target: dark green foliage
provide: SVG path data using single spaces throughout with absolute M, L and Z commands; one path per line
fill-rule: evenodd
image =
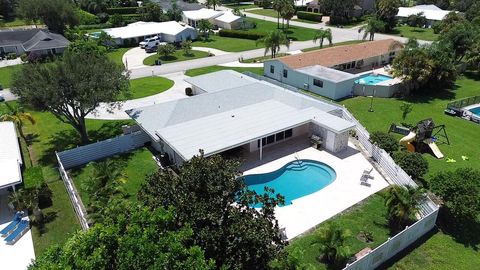
M 391 135 L 387 133 L 380 131 L 375 131 L 370 134 L 370 141 L 377 146 L 383 149 L 388 153 L 392 153 L 398 150 L 399 146 L 399 144 L 397 140 Z
M 152 2 L 148 2 L 150 3 L 145 4 L 141 7 L 138 8 L 137 12 L 140 16 L 139 19 L 143 21 L 154 22 L 160 22 L 165 21 L 168 19 L 167 18 L 159 4 Z
M 86 270 L 103 269 L 176 269 L 180 270 L 213 269 L 213 262 L 205 260 L 202 250 L 197 246 L 191 245 L 193 231 L 187 227 L 178 227 L 174 220 L 174 213 L 160 208 L 154 210 L 144 207 L 136 206 L 126 201 L 122 202 L 113 202 L 103 224 L 97 224 L 85 232 L 81 231 L 76 233 L 62 246 L 56 246 L 52 247 L 34 262 L 28 269 L 82 269 Z
M 410 26 L 415 27 L 423 27 L 427 24 L 427 20 L 423 13 L 424 12 L 422 12 L 418 14 L 414 14 L 407 17 L 405 22 Z
M 78 18 L 75 5 L 71 1 L 59 0 L 22 0 L 19 4 L 18 12 L 20 16 L 28 21 L 33 21 L 34 23 L 39 20 L 41 20 L 52 31 L 60 33 L 64 32 L 67 26 L 72 27 L 78 24 Z
M 432 192 L 441 197 L 443 200 L 444 205 L 455 218 L 461 220 L 467 220 L 480 222 L 480 171 L 470 168 L 461 168 L 454 171 L 442 172 L 435 175 L 429 181 Z
M 421 153 L 415 152 L 414 153 L 406 151 L 398 151 L 393 153 L 393 158 L 396 164 L 400 166 L 404 171 L 414 179 L 421 179 L 428 171 L 428 163 Z
M 106 13 L 110 15 L 117 14 L 133 14 L 137 13 L 138 7 L 116 7 L 114 8 L 108 8 L 106 9 Z
M 385 31 L 387 32 L 391 31 L 395 27 L 397 22 L 396 18 L 397 12 L 398 14 L 398 9 L 401 5 L 401 0 L 378 0 L 380 1 L 376 1 L 376 14 L 377 18 L 385 23 Z
M 385 194 L 385 203 L 388 209 L 387 212 L 387 217 L 389 221 L 390 227 L 392 234 L 395 234 L 402 230 L 407 226 L 415 222 L 417 214 L 419 210 L 419 202 L 423 196 L 423 190 L 409 186 L 401 186 L 395 185 L 388 188 Z
M 312 21 L 321 22 L 322 20 L 323 15 L 318 13 L 308 12 L 302 11 L 298 11 L 297 14 L 298 19 L 302 19 Z
M 89 12 L 78 9 L 76 11 L 80 26 L 81 25 L 88 25 L 97 24 L 100 22 L 98 17 L 93 14 L 89 13 Z
M 319 249 L 322 260 L 331 265 L 340 266 L 344 265 L 350 254 L 350 248 L 345 244 L 346 240 L 350 235 L 350 231 L 339 228 L 335 223 L 330 223 L 328 226 L 316 232 L 317 239 L 314 242 L 319 244 Z
M 340 25 L 345 24 L 351 21 L 352 19 L 348 11 L 352 11 L 357 2 L 356 0 L 345 0 L 341 1 L 335 0 L 323 0 L 322 3 L 325 10 L 329 13 L 330 17 L 330 25 Z
M 243 39 L 256 40 L 263 38 L 267 34 L 263 33 L 255 32 L 251 32 L 239 30 L 221 29 L 219 32 L 219 36 L 226 37 L 239 38 Z
M 205 158 L 201 154 L 182 164 L 178 177 L 167 171 L 159 171 L 147 179 L 138 196 L 139 201 L 153 208 L 164 207 L 175 207 L 177 224 L 190 224 L 194 234 L 194 243 L 202 247 L 205 251 L 206 257 L 215 260 L 218 267 L 224 266 L 230 269 L 266 269 L 270 261 L 275 258 L 285 244 L 280 237 L 278 224 L 274 215 L 274 207 L 279 203 L 283 203 L 283 199 L 279 194 L 275 197 L 271 194 L 257 195 L 247 190 L 244 181 L 238 177 L 238 161 L 225 160 L 218 156 Z M 263 203 L 263 208 L 259 211 L 249 206 L 257 202 Z

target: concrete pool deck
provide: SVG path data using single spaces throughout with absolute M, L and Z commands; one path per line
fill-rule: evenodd
M 286 234 L 288 239 L 294 238 L 314 227 L 324 221 L 340 213 L 350 207 L 365 199 L 371 195 L 383 189 L 389 185 L 379 172 L 374 168 L 371 174 L 375 179 L 369 179 L 370 187 L 360 185 L 360 178 L 364 170 L 370 170 L 373 166 L 353 144 L 349 141 L 349 149 L 335 155 L 326 151 L 308 147 L 301 149 L 290 151 L 290 154 L 282 156 L 274 160 L 244 171 L 244 174 L 255 174 L 271 172 L 280 168 L 289 162 L 296 160 L 296 156 L 300 159 L 308 159 L 322 162 L 330 166 L 336 171 L 337 177 L 332 183 L 320 190 L 314 193 L 292 201 L 291 205 L 276 208 L 275 214 L 281 228 L 285 228 Z

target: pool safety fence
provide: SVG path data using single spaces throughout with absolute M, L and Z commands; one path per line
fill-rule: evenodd
M 451 102 L 447 104 L 447 109 L 452 109 L 457 108 L 455 109 L 460 109 L 467 106 L 475 104 L 480 104 L 480 96 L 472 96 L 474 97 L 470 97 L 457 100 Z

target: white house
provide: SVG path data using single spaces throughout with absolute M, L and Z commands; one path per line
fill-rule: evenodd
M 436 22 L 443 20 L 447 14 L 451 12 L 452 11 L 447 10 L 443 10 L 436 6 L 432 4 L 433 5 L 419 5 L 411 7 L 400 7 L 398 12 L 397 14 L 397 18 L 402 19 L 408 18 L 409 16 L 413 15 L 417 15 L 422 13 L 426 18 L 428 22 L 427 26 L 431 26 L 432 25 Z
M 14 186 L 21 183 L 22 181 L 21 167 L 23 163 L 15 125 L 13 122 L 0 122 L 0 186 L 0 190 L 12 186 Z
M 349 45 L 330 47 L 300 54 L 291 55 L 274 59 L 268 60 L 264 62 L 264 76 L 268 77 L 295 87 L 307 90 L 326 97 L 337 100 L 352 95 L 355 82 L 360 76 L 351 73 L 358 73 L 389 64 L 393 59 L 400 46 L 395 46 L 396 42 L 392 39 L 382 40 Z M 390 91 L 387 96 L 391 94 Z
M 243 74 L 227 70 L 207 74 L 187 79 L 194 87 L 200 89 L 206 93 L 187 98 L 130 110 L 126 112 L 151 138 L 153 147 L 162 153 L 167 154 L 172 163 L 179 164 L 199 154 L 200 149 L 204 150 L 204 155 L 208 156 L 221 153 L 231 149 L 239 148 L 249 152 L 258 152 L 261 160 L 263 149 L 283 141 L 302 136 L 306 138 L 314 133 L 323 139 L 325 149 L 334 153 L 341 152 L 347 148 L 349 133 L 351 129 L 356 128 L 354 124 L 341 118 L 341 111 L 337 107 L 302 94 L 287 90 L 269 83 L 251 78 Z
M 105 29 L 103 31 L 110 35 L 119 46 L 129 42 L 137 43 L 148 37 L 155 36 L 159 36 L 163 42 L 180 42 L 189 39 L 194 40 L 197 36 L 197 31 L 193 28 L 187 25 L 186 26 L 174 21 L 160 22 L 145 22 L 141 21 L 133 23 L 126 25 L 128 26 Z
M 243 18 L 239 16 L 235 15 L 230 11 L 218 11 L 211 9 L 201 8 L 203 9 L 187 11 L 183 11 L 183 21 L 187 24 L 191 26 L 196 28 L 201 20 L 206 20 L 210 21 L 214 25 L 220 28 L 229 29 L 236 29 L 240 27 Z
M 243 19 L 242 17 L 235 15 L 230 11 L 225 11 L 221 16 L 214 18 L 213 23 L 219 27 L 219 28 L 228 29 L 239 29 L 241 26 Z

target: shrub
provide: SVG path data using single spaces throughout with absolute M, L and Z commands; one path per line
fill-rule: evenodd
M 298 19 L 308 20 L 310 21 L 321 22 L 322 20 L 322 14 L 310 12 L 298 11 L 297 14 Z
M 124 17 L 119 14 L 115 14 L 111 16 L 110 15 L 109 22 L 112 26 L 112 27 L 116 27 L 123 26 L 125 22 L 124 21 Z
M 9 60 L 16 59 L 17 58 L 17 54 L 12 52 L 13 53 L 8 53 L 6 56 L 7 59 Z
M 101 24 L 87 25 L 80 25 L 76 27 L 80 30 L 86 30 L 97 29 L 101 29 L 110 27 L 110 25 L 105 23 L 99 23 Z
M 109 17 L 110 16 L 106 13 L 99 13 L 96 15 L 100 23 L 106 23 L 108 21 Z
M 370 141 L 374 144 L 383 149 L 388 153 L 392 153 L 398 150 L 399 146 L 399 145 L 396 139 L 391 135 L 387 133 L 379 131 L 377 131 L 370 134 Z
M 424 157 L 419 153 L 415 152 L 415 153 L 404 151 L 398 151 L 393 153 L 393 158 L 396 163 L 409 175 L 414 179 L 418 179 L 422 178 L 424 174 L 428 172 L 428 163 Z
M 76 13 L 79 20 L 79 24 L 83 25 L 87 25 L 98 24 L 100 21 L 98 17 L 86 11 L 79 9 L 78 9 Z
M 193 96 L 193 92 L 192 88 L 188 87 L 186 87 L 185 90 L 185 94 L 188 96 Z
M 118 7 L 114 8 L 107 8 L 106 13 L 110 15 L 117 14 L 133 14 L 137 13 L 138 7 Z
M 223 37 L 228 37 L 246 39 L 253 40 L 257 40 L 264 37 L 266 35 L 265 33 L 257 32 L 251 32 L 239 30 L 231 30 L 223 29 L 219 31 L 219 35 Z
M 20 57 L 22 61 L 22 62 L 26 62 L 28 57 L 26 53 L 23 53 Z

